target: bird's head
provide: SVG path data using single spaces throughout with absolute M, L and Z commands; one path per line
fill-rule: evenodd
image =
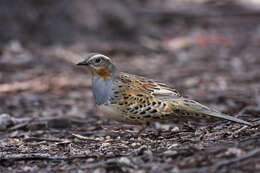
M 87 66 L 90 70 L 94 78 L 95 77 L 108 78 L 112 77 L 116 69 L 112 62 L 110 58 L 104 55 L 96 53 L 89 53 L 83 60 L 76 64 L 78 65 Z

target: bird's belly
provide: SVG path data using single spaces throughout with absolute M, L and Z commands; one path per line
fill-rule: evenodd
M 104 117 L 114 120 L 119 121 L 124 121 L 125 117 L 124 119 L 124 116 L 120 110 L 118 110 L 116 106 L 112 105 L 97 105 L 98 110 L 101 112 L 101 115 L 99 116 Z
M 120 110 L 117 106 L 118 105 L 114 105 L 112 104 L 110 105 L 97 105 L 97 106 L 98 109 L 101 113 L 100 117 L 104 117 L 107 118 L 121 122 L 129 124 L 138 125 L 143 124 L 143 122 L 135 120 L 132 120 L 126 117 L 128 116 L 121 111 Z

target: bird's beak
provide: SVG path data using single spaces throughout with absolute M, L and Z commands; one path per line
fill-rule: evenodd
M 83 61 L 79 62 L 75 65 L 89 65 L 87 62 Z

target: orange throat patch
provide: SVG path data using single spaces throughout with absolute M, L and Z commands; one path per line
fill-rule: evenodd
M 98 69 L 97 73 L 100 77 L 105 78 L 109 78 L 110 77 L 110 73 L 108 69 L 103 68 L 99 68 L 101 69 Z

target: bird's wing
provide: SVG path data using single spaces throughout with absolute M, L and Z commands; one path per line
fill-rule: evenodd
M 171 88 L 167 86 L 167 85 L 163 83 L 157 82 L 153 80 L 138 76 L 125 73 L 122 72 L 117 75 L 117 79 L 126 84 L 132 87 L 131 89 L 141 91 L 151 95 L 153 97 L 159 98 L 164 100 L 168 100 L 176 98 L 180 98 L 181 96 L 176 89 Z
M 137 76 L 124 73 L 120 73 L 115 77 L 117 77 L 116 82 L 118 80 L 119 92 L 115 94 L 117 102 L 125 113 L 129 115 L 130 118 L 135 119 L 141 118 L 160 119 L 180 119 L 187 120 L 192 119 L 197 121 L 201 120 L 205 121 L 215 119 L 224 119 L 239 123 L 249 125 L 253 125 L 250 123 L 245 121 L 219 112 L 213 109 L 211 109 L 195 101 L 181 97 L 179 93 L 174 89 L 170 88 L 165 84 L 156 82 L 152 80 Z
M 123 114 L 129 121 L 131 120 L 135 123 L 143 123 L 148 121 L 158 119 L 162 119 L 162 114 L 167 114 L 168 110 L 167 104 L 167 100 L 173 99 L 175 98 L 179 98 L 180 96 L 177 91 L 168 87 L 164 84 L 158 83 L 152 80 L 137 76 L 124 73 L 120 73 L 116 75 L 115 85 L 117 89 L 115 90 L 112 98 L 111 99 L 111 103 L 115 103 Z

